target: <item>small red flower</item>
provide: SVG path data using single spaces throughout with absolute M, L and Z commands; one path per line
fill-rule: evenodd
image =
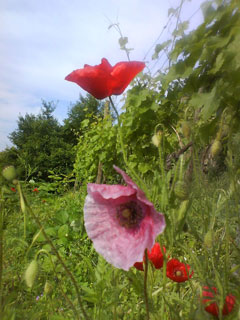
M 98 99 L 103 99 L 112 95 L 117 95 L 121 94 L 137 74 L 142 71 L 145 66 L 145 63 L 136 61 L 126 62 L 121 62 L 117 63 L 114 67 L 111 66 L 107 59 L 103 58 L 100 65 L 91 66 L 86 64 L 85 63 L 84 68 L 75 70 L 67 76 L 66 76 L 65 80 L 71 81 L 76 83 L 82 88 Z
M 134 265 L 135 268 L 141 271 L 144 271 L 143 264 L 143 262 L 136 262 Z
M 34 192 L 38 193 L 40 191 L 36 188 L 34 188 L 33 191 Z
M 13 187 L 11 187 L 11 191 L 14 192 L 16 192 L 16 189 Z
M 160 244 L 156 242 L 151 250 L 151 253 L 148 249 L 148 259 L 152 262 L 156 269 L 159 269 L 163 267 L 163 264 L 164 258 L 163 254 L 161 250 Z M 164 246 L 163 249 L 164 253 L 166 252 L 166 248 Z
M 148 254 L 148 258 L 152 263 L 155 267 L 157 269 L 158 269 L 162 268 L 163 264 L 164 257 L 162 252 L 161 249 L 160 244 L 156 242 L 152 248 L 151 251 L 147 250 Z M 139 270 L 144 271 L 143 266 L 143 262 L 136 262 L 133 266 Z M 164 246 L 163 248 L 164 252 L 166 252 L 166 248 Z M 143 260 L 145 263 L 145 257 L 144 255 Z
M 203 304 L 207 304 L 207 306 L 205 308 L 206 311 L 217 317 L 218 317 L 219 313 L 219 308 L 216 302 L 215 303 L 215 298 L 217 294 L 217 289 L 214 287 L 210 288 L 206 286 L 202 287 L 205 289 L 202 293 L 203 298 L 207 297 L 207 299 L 203 299 L 202 302 Z M 230 294 L 226 296 L 225 303 L 222 310 L 222 314 L 225 315 L 229 314 L 232 310 L 234 306 L 235 302 L 235 296 L 234 296 L 231 294 Z M 209 304 L 212 300 L 213 302 Z
M 182 263 L 176 259 L 172 259 L 167 262 L 166 270 L 167 276 L 167 277 L 176 282 L 184 282 L 190 279 L 192 276 L 194 272 L 192 271 L 190 275 L 189 273 L 190 267 L 188 264 Z

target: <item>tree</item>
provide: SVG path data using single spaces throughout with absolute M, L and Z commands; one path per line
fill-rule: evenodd
M 10 134 L 9 138 L 16 147 L 18 156 L 18 166 L 21 166 L 22 176 L 24 171 L 25 178 L 28 178 L 36 176 L 43 179 L 47 179 L 48 175 L 48 170 L 54 170 L 58 172 L 65 173 L 72 169 L 72 167 L 74 156 L 71 145 L 65 141 L 61 125 L 57 121 L 52 114 L 55 109 L 55 107 L 52 102 L 48 102 L 43 101 L 42 106 L 41 113 L 37 115 L 27 114 L 24 117 L 19 115 L 18 124 L 18 128 Z
M 63 129 L 65 138 L 67 142 L 76 145 L 78 140 L 78 137 L 81 132 L 81 122 L 87 118 L 89 119 L 90 123 L 94 121 L 94 116 L 99 116 L 103 115 L 104 103 L 96 99 L 88 93 L 86 97 L 80 96 L 79 100 L 72 106 L 68 113 L 68 117 L 64 120 L 64 124 Z

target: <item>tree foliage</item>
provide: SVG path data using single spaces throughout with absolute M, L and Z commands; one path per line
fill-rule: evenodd
M 90 124 L 94 116 L 99 116 L 103 115 L 103 102 L 99 101 L 89 94 L 87 94 L 86 97 L 80 96 L 79 100 L 72 106 L 68 112 L 68 116 L 64 121 L 63 129 L 65 138 L 68 143 L 77 144 L 78 136 L 81 132 L 81 122 L 88 117 Z
M 71 149 L 71 145 L 65 142 L 61 126 L 52 114 L 55 108 L 52 103 L 47 103 L 43 100 L 43 105 L 40 114 L 36 115 L 30 114 L 26 114 L 24 117 L 19 115 L 18 124 L 18 128 L 10 134 L 10 139 L 16 147 L 18 158 L 17 166 L 21 167 L 22 171 L 25 171 L 25 178 L 36 176 L 42 179 L 47 179 L 48 175 L 48 170 L 56 170 L 65 172 L 71 168 L 73 160 L 73 154 Z

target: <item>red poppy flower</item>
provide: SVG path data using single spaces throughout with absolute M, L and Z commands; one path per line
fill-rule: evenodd
M 176 282 L 184 282 L 190 279 L 192 276 L 194 272 L 192 271 L 190 275 L 189 273 L 190 267 L 188 264 L 182 263 L 176 259 L 172 259 L 167 262 L 166 270 L 167 276 L 167 277 Z
M 163 264 L 164 257 L 159 243 L 155 243 L 151 250 L 152 251 L 147 250 L 148 254 L 148 259 L 152 262 L 156 269 L 158 269 L 162 268 Z M 144 271 L 143 266 L 143 262 L 136 262 L 133 266 L 139 270 Z M 164 246 L 163 248 L 164 252 L 166 252 L 166 248 Z M 145 257 L 143 257 L 143 261 L 145 262 Z
M 141 271 L 144 271 L 143 264 L 143 262 L 136 262 L 134 265 L 135 268 Z
M 34 188 L 33 191 L 34 192 L 38 193 L 40 191 L 36 188 Z
M 16 189 L 13 187 L 11 187 L 11 191 L 14 192 L 16 192 Z
M 203 299 L 202 302 L 203 304 L 207 304 L 207 306 L 205 308 L 206 311 L 217 317 L 218 317 L 219 313 L 219 308 L 216 302 L 215 303 L 215 298 L 217 294 L 217 289 L 214 287 L 210 288 L 206 286 L 202 288 L 206 289 L 202 292 L 202 295 L 204 298 L 207 297 L 207 299 Z M 235 302 L 235 296 L 234 296 L 231 294 L 230 294 L 226 296 L 225 302 L 222 310 L 222 314 L 225 315 L 229 314 L 232 310 L 234 306 Z M 209 304 L 212 300 L 213 302 Z
M 126 62 L 121 62 L 117 63 L 114 67 L 111 66 L 107 59 L 103 58 L 100 65 L 92 66 L 85 64 L 83 69 L 78 69 L 69 74 L 65 79 L 66 80 L 76 83 L 82 88 L 98 99 L 103 99 L 109 96 L 114 95 L 120 95 L 125 89 L 137 74 L 142 71 L 145 66 L 145 63 L 136 61 Z
M 163 264 L 164 258 L 163 254 L 161 250 L 160 244 L 156 242 L 151 250 L 151 253 L 148 249 L 148 259 L 152 262 L 156 269 L 158 269 L 162 268 Z M 164 247 L 163 246 L 164 253 L 166 252 L 166 248 Z

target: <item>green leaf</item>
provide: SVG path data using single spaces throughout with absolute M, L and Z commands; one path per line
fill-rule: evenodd
M 194 94 L 189 102 L 189 104 L 197 109 L 202 108 L 203 106 L 202 113 L 202 117 L 205 121 L 206 120 L 218 109 L 220 102 L 220 101 L 216 94 L 216 87 L 215 87 L 208 93 L 200 93 Z
M 69 218 L 68 212 L 65 210 L 61 210 L 63 211 L 60 211 L 56 213 L 56 217 L 57 221 L 58 221 L 62 224 L 65 224 L 68 220 L 68 216 Z
M 160 44 L 157 44 L 155 48 L 155 51 L 152 57 L 153 60 L 158 58 L 160 52 L 164 49 L 168 47 L 172 42 L 171 40 L 168 40 Z
M 145 173 L 152 170 L 151 166 L 149 164 L 145 163 L 139 163 L 138 168 L 138 169 L 142 174 L 146 174 Z
M 124 48 L 125 46 L 128 42 L 128 37 L 120 37 L 118 41 L 119 41 L 119 44 L 121 48 Z
M 58 237 L 60 238 L 64 238 L 68 235 L 69 229 L 68 225 L 64 224 L 66 225 L 62 225 L 58 230 Z

